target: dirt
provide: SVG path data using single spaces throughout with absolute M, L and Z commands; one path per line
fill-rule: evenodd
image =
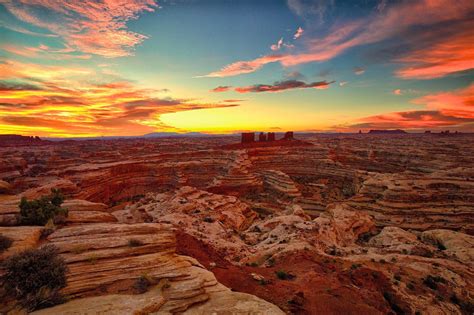
M 287 257 L 278 259 L 272 267 L 236 266 L 226 260 L 215 250 L 191 236 L 182 232 L 177 232 L 177 253 L 193 257 L 214 273 L 218 281 L 235 291 L 243 292 L 255 295 L 277 305 L 288 314 L 385 314 L 394 313 L 391 306 L 384 296 L 389 293 L 394 304 L 402 304 L 391 290 L 389 281 L 382 273 L 363 267 L 352 268 L 344 264 L 336 258 L 330 258 L 302 252 L 294 253 Z M 280 280 L 276 274 L 278 270 L 295 277 L 288 280 Z M 264 284 L 252 278 L 252 273 L 263 276 L 268 283 Z M 215 267 L 211 266 L 215 263 Z

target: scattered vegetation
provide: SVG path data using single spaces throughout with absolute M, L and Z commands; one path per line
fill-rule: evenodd
M 269 280 L 265 279 L 261 279 L 260 281 L 259 279 L 259 284 L 263 286 L 264 285 L 270 284 L 272 282 Z
M 136 279 L 133 288 L 140 294 L 145 293 L 148 289 L 152 282 L 150 280 L 148 276 L 144 275 L 142 275 Z
M 11 246 L 13 242 L 10 238 L 1 234 L 0 235 L 0 253 L 4 252 L 6 250 L 11 247 Z
M 434 290 L 436 290 L 438 287 L 438 283 L 446 283 L 446 280 L 443 278 L 439 276 L 436 276 L 428 275 L 423 281 L 424 284 L 428 287 Z
M 295 276 L 282 270 L 278 270 L 280 271 L 276 271 L 275 273 L 278 279 L 283 280 L 290 280 L 294 278 L 295 278 Z
M 389 304 L 392 310 L 397 314 L 404 314 L 404 312 L 401 307 L 397 304 L 392 294 L 388 292 L 384 292 L 383 295 L 385 299 Z
M 212 218 L 210 217 L 206 217 L 202 220 L 205 222 L 209 223 L 213 223 L 215 220 Z
M 67 267 L 65 261 L 58 254 L 57 248 L 52 245 L 47 245 L 37 249 L 29 249 L 6 259 L 3 264 L 6 272 L 4 278 L 5 288 L 7 293 L 15 297 L 29 311 L 46 307 L 58 304 L 64 301 L 63 297 L 60 295 L 59 290 L 66 286 L 66 277 Z
M 359 264 L 352 264 L 350 268 L 352 270 L 354 270 L 361 267 L 363 265 Z
M 144 245 L 144 244 L 141 240 L 135 239 L 129 239 L 128 242 L 128 246 L 131 247 L 139 247 Z
M 67 209 L 60 207 L 64 200 L 63 194 L 58 189 L 52 189 L 51 194 L 47 196 L 43 196 L 38 199 L 36 199 L 29 201 L 23 196 L 19 205 L 20 211 L 20 224 L 27 225 L 46 225 L 50 219 L 55 223 L 59 224 L 63 223 L 68 214 Z
M 447 249 L 444 244 L 439 241 L 437 243 L 437 248 L 442 251 L 446 250 Z
M 458 298 L 456 294 L 454 294 L 450 297 L 450 301 L 454 304 L 458 305 L 463 313 L 464 314 L 474 314 L 474 302 L 472 301 L 464 301 L 459 298 Z

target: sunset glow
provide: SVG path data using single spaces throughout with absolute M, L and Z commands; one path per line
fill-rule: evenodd
M 308 1 L 162 1 L 149 0 L 93 1 L 0 0 L 0 132 L 48 137 L 133 136 L 156 132 L 189 132 L 230 133 L 245 130 L 287 130 L 319 132 L 351 132 L 376 128 L 401 128 L 416 131 L 449 129 L 474 132 L 474 2 L 467 0 L 454 1 L 442 0 L 399 1 L 374 0 L 364 2 Z

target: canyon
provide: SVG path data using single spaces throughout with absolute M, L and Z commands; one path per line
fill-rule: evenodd
M 69 298 L 64 303 L 33 312 L 39 314 L 414 314 L 473 314 L 474 305 L 474 137 L 469 134 L 374 134 L 296 134 L 270 141 L 241 141 L 239 136 L 144 138 L 93 140 L 46 141 L 28 137 L 21 141 L 12 136 L 0 149 L 0 234 L 13 240 L 11 246 L 0 254 L 1 261 L 24 250 L 53 244 L 68 266 L 67 284 L 60 292 Z M 63 207 L 68 209 L 68 217 L 45 236 L 44 226 L 24 226 L 19 219 L 21 198 L 35 199 L 48 194 L 58 188 L 66 197 Z M 0 312 L 13 314 L 26 311 L 2 289 Z M 150 278 L 150 286 L 142 292 L 134 285 L 140 277 Z

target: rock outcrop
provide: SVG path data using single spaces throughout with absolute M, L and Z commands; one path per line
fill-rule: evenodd
M 132 224 L 95 223 L 62 228 L 47 237 L 48 242 L 56 246 L 68 265 L 67 284 L 61 293 L 75 298 L 71 302 L 36 312 L 38 314 L 134 314 L 187 312 L 191 314 L 206 314 L 220 308 L 228 312 L 239 312 L 243 314 L 250 314 L 255 311 L 265 314 L 284 314 L 276 306 L 248 294 L 236 293 L 218 283 L 213 274 L 208 271 L 193 258 L 177 255 L 174 250 L 176 245 L 173 228 L 169 225 L 152 223 Z M 145 294 L 130 295 L 134 284 L 141 276 L 150 279 L 151 290 Z

